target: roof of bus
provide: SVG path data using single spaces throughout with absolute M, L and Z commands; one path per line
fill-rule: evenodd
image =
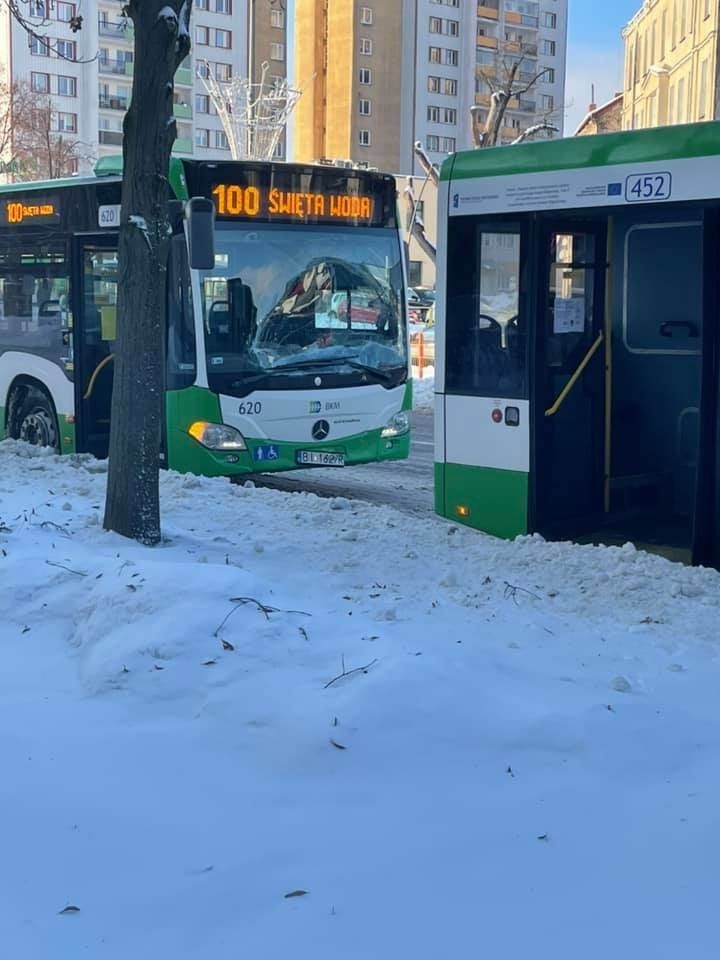
M 443 181 L 485 177 L 533 173 L 630 163 L 667 160 L 720 155 L 720 120 L 700 123 L 604 134 L 573 137 L 459 152 L 448 158 L 442 165 L 440 177 Z

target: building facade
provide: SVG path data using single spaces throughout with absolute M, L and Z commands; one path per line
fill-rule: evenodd
M 618 93 L 610 100 L 599 106 L 593 103 L 589 105 L 587 113 L 575 131 L 574 136 L 594 135 L 622 130 L 623 93 Z
M 530 89 L 511 100 L 501 138 L 511 140 L 540 118 L 551 118 L 557 127 L 562 127 L 567 33 L 567 0 L 485 0 L 479 5 L 462 0 L 294 0 L 294 82 L 306 91 L 297 107 L 293 122 L 295 152 L 299 159 L 345 159 L 389 170 L 420 173 L 413 156 L 413 142 L 420 141 L 433 161 L 439 163 L 449 154 L 472 146 L 470 106 L 489 106 L 491 85 L 513 62 L 519 62 L 518 81 Z
M 708 120 L 718 118 L 716 87 L 718 73 L 718 31 L 720 24 L 718 5 L 714 0 L 647 0 L 622 32 L 625 46 L 625 67 L 622 127 L 628 129 Z
M 5 4 L 0 5 L 0 61 L 6 83 L 29 83 L 32 92 L 50 98 L 53 130 L 79 145 L 75 167 L 79 173 L 91 169 L 97 157 L 120 152 L 122 141 L 122 121 L 130 101 L 133 71 L 133 34 L 131 22 L 122 16 L 122 3 L 117 0 L 100 0 L 81 11 L 75 3 L 62 0 L 34 0 L 28 6 L 28 18 L 37 34 L 47 41 L 31 39 L 11 17 Z M 178 130 L 173 153 L 204 159 L 229 158 L 228 141 L 200 74 L 208 70 L 221 82 L 260 71 L 262 63 L 268 62 L 270 76 L 285 77 L 287 40 L 286 12 L 280 0 L 194 0 L 191 29 L 193 36 L 192 52 L 175 75 L 174 112 Z M 80 12 L 84 13 L 82 29 L 73 33 L 70 21 Z

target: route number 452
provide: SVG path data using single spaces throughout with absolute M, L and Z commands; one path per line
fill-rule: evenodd
M 672 184 L 672 177 L 670 172 L 660 172 L 649 174 L 634 174 L 627 177 L 625 184 L 625 198 L 627 202 L 647 202 L 668 200 L 671 196 Z

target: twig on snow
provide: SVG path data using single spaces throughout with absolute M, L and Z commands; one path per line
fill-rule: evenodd
M 40 523 L 40 528 L 50 527 L 56 530 L 60 533 L 67 537 L 71 536 L 70 535 L 69 531 L 65 528 L 58 524 L 54 522 L 49 520 L 45 520 Z
M 65 570 L 73 574 L 84 577 L 88 575 L 86 574 L 88 573 L 74 570 L 63 564 L 47 560 L 46 559 L 46 564 L 52 566 L 60 568 Z
M 375 658 L 367 664 L 350 670 L 346 672 L 344 661 L 344 655 L 342 658 L 342 672 L 324 685 L 324 689 L 326 689 L 339 680 L 359 672 L 367 672 L 368 669 L 377 662 L 378 658 Z
M 308 612 L 296 610 L 283 610 L 264 604 L 252 597 L 237 597 L 229 599 L 235 606 L 224 618 L 214 632 L 213 636 L 218 637 L 220 631 L 234 613 L 242 606 L 252 603 L 264 614 L 265 618 L 269 620 L 271 613 L 284 613 L 311 616 Z
M 505 599 L 511 598 L 517 605 L 517 593 L 521 592 L 533 597 L 538 600 L 542 600 L 540 596 L 522 587 L 511 584 L 504 580 L 505 585 L 504 598 Z

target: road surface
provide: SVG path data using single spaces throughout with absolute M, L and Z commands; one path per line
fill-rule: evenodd
M 346 468 L 322 468 L 295 471 L 281 474 L 265 474 L 252 478 L 257 485 L 287 491 L 306 491 L 325 497 L 344 497 L 393 506 L 412 515 L 433 513 L 433 416 L 431 412 L 414 411 L 412 415 L 412 432 L 411 453 L 408 460 L 384 462 Z

